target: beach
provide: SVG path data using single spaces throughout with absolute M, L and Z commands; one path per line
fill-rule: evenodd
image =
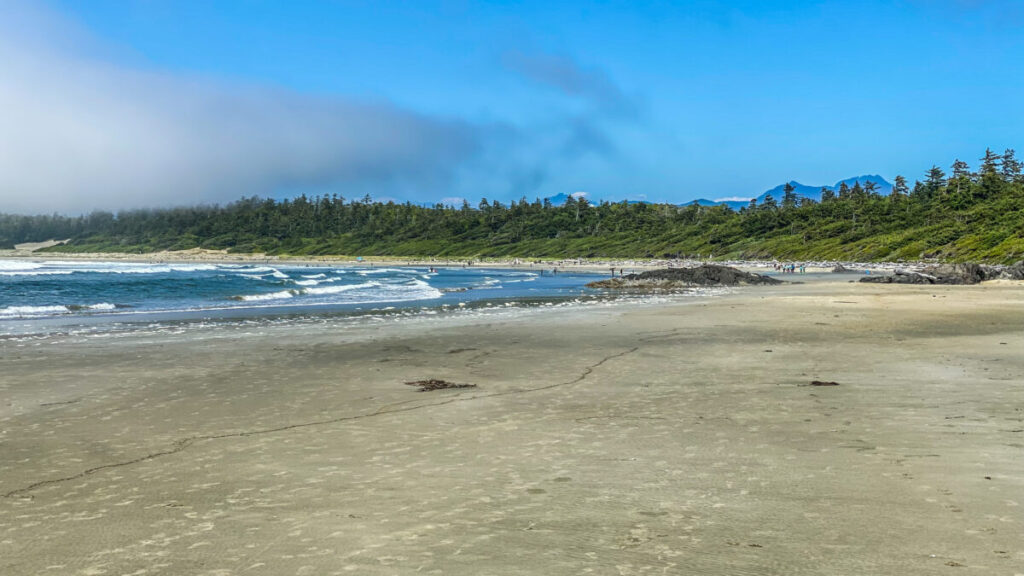
M 0 574 L 55 574 L 465 574 L 851 574 L 1024 574 L 1024 289 L 1014 281 L 968 286 L 867 285 L 837 278 L 782 286 L 737 288 L 724 295 L 656 303 L 560 309 L 345 326 L 286 323 L 201 331 L 133 332 L 113 337 L 72 339 L 61 337 L 0 341 Z M 477 387 L 423 393 L 404 383 L 431 377 Z
M 691 267 L 710 262 L 736 267 L 746 270 L 764 271 L 786 261 L 764 260 L 727 260 L 704 258 L 610 258 L 606 257 L 532 258 L 523 257 L 487 258 L 326 255 L 309 256 L 299 255 L 271 255 L 260 253 L 237 253 L 226 250 L 195 249 L 138 253 L 122 252 L 40 252 L 36 250 L 58 244 L 54 241 L 20 244 L 13 250 L 0 250 L 0 260 L 39 260 L 116 262 L 135 263 L 195 263 L 245 265 L 267 264 L 301 266 L 414 266 L 511 268 L 540 271 L 554 269 L 587 272 L 608 273 L 612 267 L 622 274 L 671 267 Z M 837 265 L 861 272 L 866 270 L 889 272 L 902 268 L 917 269 L 935 261 L 891 262 L 859 262 L 821 260 L 800 262 L 809 273 L 831 272 Z

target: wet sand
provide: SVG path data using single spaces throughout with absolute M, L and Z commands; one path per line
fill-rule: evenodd
M 678 304 L 561 311 L 456 322 L 443 320 L 332 331 L 310 326 L 266 326 L 259 333 L 217 332 L 97 338 L 77 343 L 0 342 L 0 574 L 788 574 L 1024 574 L 1024 287 L 1012 284 L 966 287 L 860 285 L 838 282 L 737 290 L 732 295 Z M 478 388 L 421 392 L 402 383 L 427 377 L 476 384 Z M 835 381 L 839 386 L 811 387 L 812 380 Z

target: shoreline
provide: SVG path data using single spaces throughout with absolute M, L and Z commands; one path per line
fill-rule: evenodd
M 688 267 L 711 263 L 734 267 L 750 271 L 770 269 L 779 263 L 805 263 L 807 273 L 831 272 L 838 264 L 852 271 L 867 271 L 889 272 L 899 269 L 915 269 L 936 263 L 931 261 L 899 262 L 867 262 L 792 260 L 716 260 L 620 258 L 565 258 L 561 259 L 515 258 L 448 258 L 381 256 L 367 256 L 358 261 L 356 256 L 282 256 L 253 253 L 241 254 L 229 253 L 225 250 L 206 250 L 198 249 L 144 253 L 42 253 L 17 250 L 0 250 L 0 260 L 10 259 L 106 261 L 142 263 L 193 262 L 216 264 L 272 264 L 302 266 L 356 267 L 360 266 L 449 267 L 461 267 L 468 262 L 475 268 L 547 269 L 572 270 L 605 273 L 612 268 L 629 272 L 672 267 Z

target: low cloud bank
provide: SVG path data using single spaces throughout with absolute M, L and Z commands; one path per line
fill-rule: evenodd
M 53 34 L 63 25 L 48 14 L 7 8 L 0 18 L 0 109 L 5 119 L 0 127 L 0 212 L 81 211 L 127 207 L 229 201 L 242 195 L 269 194 L 282 189 L 308 187 L 379 188 L 389 193 L 447 187 L 456 168 L 479 153 L 483 129 L 466 122 L 422 115 L 382 102 L 365 102 L 336 97 L 317 97 L 263 86 L 231 84 L 117 64 L 95 54 L 87 39 L 80 41 Z

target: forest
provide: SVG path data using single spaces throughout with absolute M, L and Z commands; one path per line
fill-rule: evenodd
M 947 171 L 933 165 L 912 186 L 904 176 L 896 176 L 892 194 L 880 195 L 871 183 L 822 191 L 821 201 L 796 196 L 789 188 L 781 199 L 768 198 L 735 211 L 725 206 L 590 202 L 572 197 L 561 207 L 540 200 L 503 203 L 483 199 L 475 206 L 434 206 L 346 199 L 338 195 L 277 200 L 250 196 L 228 204 L 91 213 L 77 216 L 0 214 L 0 248 L 20 243 L 67 238 L 67 243 L 44 250 L 48 252 L 146 252 L 199 248 L 279 255 L 416 256 L 420 257 L 643 258 L 701 257 L 719 259 L 769 259 L 889 261 L 928 259 L 1006 263 L 1024 259 L 1024 175 L 1012 149 L 999 154 L 987 149 L 976 170 L 957 159 Z

